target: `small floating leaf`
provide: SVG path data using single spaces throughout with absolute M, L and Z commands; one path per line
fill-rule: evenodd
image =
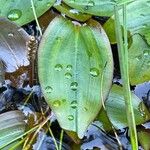
M 110 86 L 112 81 L 113 70 L 113 66 L 112 55 L 108 39 L 100 24 L 92 20 L 88 21 L 86 26 L 79 24 L 75 24 L 71 21 L 62 17 L 56 17 L 50 24 L 44 34 L 41 42 L 39 48 L 38 60 L 39 76 L 41 86 L 46 100 L 51 107 L 55 114 L 61 127 L 67 130 L 76 132 L 80 138 L 82 138 L 87 127 L 94 119 L 101 108 L 102 105 L 100 92 L 101 88 L 105 89 L 102 92 L 105 101 L 105 99 L 109 91 Z M 62 102 L 60 106 L 56 108 L 52 104 L 57 100 L 61 100 L 66 99 L 65 103 Z M 53 88 L 53 92 L 50 94 L 46 93 L 45 87 L 48 83 Z M 57 64 L 61 64 L 63 67 L 63 70 L 61 66 L 61 71 L 55 71 L 53 67 Z M 104 75 L 103 87 L 101 87 L 101 76 L 103 72 Z M 108 62 L 105 68 L 106 61 Z M 58 36 L 60 40 L 58 42 Z

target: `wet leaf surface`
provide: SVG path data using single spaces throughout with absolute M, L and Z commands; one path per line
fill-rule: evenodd
M 70 0 L 64 0 L 65 3 L 71 7 L 76 9 L 82 12 L 93 15 L 98 16 L 111 16 L 113 14 L 114 6 L 115 5 L 117 4 L 120 5 L 124 3 L 126 3 L 134 1 L 135 0 L 104 0 L 106 1 L 100 0 L 74 0 L 76 1 Z
M 108 93 L 111 83 L 112 79 L 113 67 L 112 56 L 109 43 L 104 31 L 101 27 L 97 22 L 91 20 L 86 23 L 90 26 L 83 26 L 76 22 L 72 22 L 67 19 L 61 17 L 57 17 L 51 22 L 44 35 L 40 44 L 38 57 L 39 61 L 38 67 L 39 69 L 39 77 L 43 92 L 46 99 L 48 103 L 54 112 L 62 128 L 73 131 L 77 132 L 78 136 L 82 138 L 87 127 L 92 121 L 96 116 L 102 106 L 102 102 L 100 94 L 101 88 L 105 90 L 102 90 L 104 101 Z M 104 80 L 102 81 L 102 75 L 104 75 Z M 86 43 L 94 43 L 90 45 Z M 103 87 L 100 82 L 103 82 Z
M 4 17 L 10 19 L 10 20 L 15 22 L 20 25 L 23 25 L 28 23 L 34 20 L 35 18 L 33 14 L 33 12 L 31 2 L 30 0 L 9 0 L 5 1 L 1 1 L 0 6 L 0 11 L 1 9 L 0 16 L 0 17 Z M 55 0 L 33 0 L 34 6 L 37 13 L 37 17 L 41 16 L 41 15 L 49 9 L 55 2 Z
M 62 3 L 59 5 L 54 6 L 57 10 L 61 12 L 62 16 L 63 15 L 69 16 L 68 17 L 78 21 L 84 22 L 91 18 L 91 15 L 86 14 L 82 13 L 75 9 L 73 9 L 65 4 L 63 3 Z

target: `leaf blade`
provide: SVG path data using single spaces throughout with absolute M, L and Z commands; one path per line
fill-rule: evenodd
M 113 65 L 112 56 L 109 43 L 107 38 L 103 30 L 97 22 L 92 21 L 88 22 L 89 26 L 81 26 L 78 24 L 74 24 L 70 21 L 61 17 L 56 17 L 50 24 L 45 33 L 39 47 L 39 53 L 38 55 L 39 61 L 38 65 L 39 69 L 39 77 L 45 98 L 52 109 L 55 113 L 57 117 L 58 121 L 62 128 L 76 132 L 80 138 L 82 138 L 87 127 L 96 116 L 100 109 L 102 105 L 100 98 L 100 91 L 101 87 L 100 85 L 101 77 L 106 61 L 108 62 L 104 72 L 105 78 L 103 86 L 103 94 L 104 100 L 108 93 L 112 78 L 113 70 Z M 90 38 L 85 37 L 88 35 Z M 90 42 L 92 44 L 87 44 Z

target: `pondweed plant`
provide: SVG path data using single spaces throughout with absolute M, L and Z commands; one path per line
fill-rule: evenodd
M 30 39 L 28 33 L 23 37 L 24 30 L 19 27 L 28 23 L 35 19 L 39 29 L 41 37 L 38 50 L 38 74 L 40 83 L 44 97 L 50 107 L 55 114 L 60 125 L 63 129 L 60 138 L 61 141 L 59 147 L 55 141 L 56 149 L 61 149 L 64 130 L 73 138 L 79 137 L 81 140 L 84 136 L 87 128 L 94 120 L 98 120 L 104 125 L 101 127 L 107 131 L 112 129 L 112 125 L 116 129 L 125 127 L 129 127 L 132 146 L 132 149 L 138 149 L 136 130 L 136 126 L 145 122 L 150 119 L 150 115 L 144 104 L 130 90 L 130 84 L 134 85 L 145 82 L 150 80 L 150 31 L 150 0 L 139 0 L 141 1 L 131 0 L 69 0 L 58 1 L 52 0 L 8 0 L 0 3 L 0 17 L 0 28 L 4 28 L 0 33 L 1 48 L 3 52 L 0 53 L 2 60 L 6 62 L 5 54 L 9 53 L 14 61 L 11 67 L 18 68 L 23 65 L 20 61 L 20 54 L 22 54 L 27 65 L 32 60 L 26 61 L 28 51 L 25 48 L 26 44 Z M 120 63 L 121 76 L 123 83 L 123 88 L 112 84 L 114 65 L 111 48 L 111 44 L 117 43 Z M 49 10 L 52 6 L 64 15 L 58 15 L 53 19 L 49 21 L 49 24 L 43 35 L 37 18 Z M 5 143 L 0 144 L 1 149 L 26 135 L 31 132 L 35 131 L 31 141 L 33 141 L 37 133 L 48 120 L 46 117 L 44 122 L 22 134 L 14 134 L 14 140 L 11 139 Z M 102 17 L 105 16 L 111 17 L 101 26 L 99 22 L 92 18 L 92 16 Z M 23 144 L 30 148 L 32 142 Z M 0 134 L 0 139 L 6 138 L 2 135 Z M 9 135 L 8 129 L 3 130 Z M 16 127 L 16 133 L 21 129 Z M 128 113 L 122 114 L 123 110 Z M 13 46 L 19 44 L 18 48 Z M 20 46 L 22 51 L 18 52 Z M 28 50 L 33 50 L 29 46 Z M 20 36 L 24 39 L 19 40 Z M 4 21 L 7 26 L 5 28 Z M 6 71 L 10 72 L 8 68 Z M 28 137 L 25 141 L 27 143 Z

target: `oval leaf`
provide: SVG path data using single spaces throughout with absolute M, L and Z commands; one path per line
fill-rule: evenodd
M 0 57 L 1 59 L 4 63 L 6 68 L 6 72 L 12 72 L 16 71 L 19 67 L 24 66 L 30 65 L 29 64 L 29 62 L 27 58 L 27 51 L 26 42 L 30 39 L 28 34 L 26 33 L 24 29 L 21 28 L 14 23 L 13 23 L 8 20 L 4 18 L 0 18 L 0 29 L 4 29 L 2 30 L 0 30 Z
M 119 5 L 130 2 L 134 1 L 132 0 L 104 0 L 106 1 L 102 0 L 64 0 L 65 3 L 71 7 L 81 11 L 82 12 L 93 15 L 98 16 L 111 16 L 113 15 L 114 5 L 118 4 Z
M 31 0 L 4 0 L 0 2 L 0 17 L 5 17 L 15 22 L 20 25 L 23 25 L 28 23 L 35 19 L 31 5 Z M 41 15 L 49 9 L 55 2 L 55 0 L 33 0 L 34 5 L 37 13 L 37 17 L 41 16 Z
M 113 126 L 117 129 L 120 129 L 128 126 L 127 118 L 126 114 L 126 110 L 123 88 L 119 86 L 115 85 L 113 85 L 110 92 L 108 97 L 106 101 L 105 102 L 106 110 L 107 110 L 107 115 L 104 113 L 105 111 L 102 109 L 98 116 L 98 120 L 103 123 L 104 122 L 106 122 L 107 118 L 107 116 L 108 114 L 108 117 Z M 132 98 L 134 113 L 135 117 L 136 125 L 139 125 L 149 120 L 150 118 L 150 114 L 148 111 L 148 110 L 144 104 L 136 95 L 132 93 Z M 104 126 L 105 130 L 110 130 L 110 127 Z M 108 121 L 107 121 L 108 123 L 110 122 Z
M 113 65 L 111 49 L 109 43 L 108 39 L 104 31 L 98 23 L 91 20 L 87 22 L 88 26 L 84 24 L 83 26 L 78 23 L 74 24 L 69 20 L 65 19 L 62 17 L 56 17 L 50 24 L 44 34 L 41 42 L 39 48 L 38 60 L 39 77 L 41 85 L 45 98 L 52 109 L 55 113 L 58 120 L 62 128 L 76 132 L 80 138 L 82 138 L 87 127 L 93 120 L 96 116 L 102 106 L 101 93 L 103 93 L 103 99 L 105 99 L 107 95 L 112 81 L 113 69 Z M 101 83 L 103 78 L 103 84 Z
M 1 114 L 0 115 L 0 149 L 9 142 L 18 136 L 24 133 L 25 129 L 25 124 L 24 120 L 25 118 L 23 114 L 21 113 L 23 112 L 17 111 L 11 111 Z

